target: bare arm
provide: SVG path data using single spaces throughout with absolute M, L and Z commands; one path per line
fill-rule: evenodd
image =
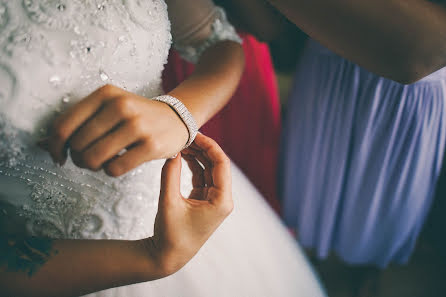
M 130 93 L 113 86 L 107 85 L 97 90 L 69 109 L 55 120 L 48 139 L 42 144 L 50 153 L 55 162 L 63 164 L 67 157 L 67 148 L 69 148 L 73 161 L 80 167 L 95 170 L 104 169 L 106 173 L 112 176 L 120 176 L 143 163 L 151 160 L 171 157 L 182 149 L 189 139 L 189 132 L 178 115 L 166 104 Z M 207 40 L 213 41 L 213 21 L 218 15 L 213 3 L 206 0 L 204 6 L 195 6 L 188 2 L 170 0 L 169 13 L 177 12 L 172 23 L 172 33 L 179 47 L 187 48 L 194 45 L 208 45 L 199 48 L 198 63 L 193 75 L 170 93 L 184 104 L 200 127 L 228 102 L 237 86 L 244 68 L 244 56 L 242 47 L 238 42 L 220 38 L 212 44 L 208 44 Z M 182 13 L 186 8 L 193 11 L 187 12 L 196 16 L 191 23 L 188 13 Z M 117 155 L 125 149 L 126 153 Z M 204 27 L 202 20 L 206 20 Z
M 1 289 L 0 296 L 43 296 L 47 297 L 56 296 L 77 296 L 113 287 L 161 278 L 169 274 L 152 258 L 147 247 L 143 242 L 133 241 L 53 240 L 41 238 L 16 238 L 3 236 L 0 240 L 2 247 L 1 253 L 8 255 L 8 259 L 3 259 L 0 263 L 0 285 Z
M 228 102 L 239 83 L 244 67 L 244 55 L 241 45 L 230 41 L 218 43 L 204 52 L 196 66 L 194 73 L 172 91 L 169 94 L 181 100 L 187 107 L 194 117 L 200 127 L 204 124 L 224 106 Z
M 169 7 L 169 15 L 172 21 L 173 44 L 183 57 L 197 64 L 192 75 L 169 94 L 181 100 L 192 114 L 197 122 L 198 126 L 202 126 L 208 120 L 221 108 L 228 102 L 239 83 L 244 67 L 244 54 L 241 44 L 230 40 L 226 37 L 220 36 L 214 26 L 214 22 L 219 21 L 221 27 L 225 27 L 227 37 L 232 32 L 237 36 L 224 16 L 220 14 L 211 0 L 196 0 L 192 1 L 176 0 L 166 0 Z M 188 55 L 191 49 L 197 55 Z M 212 42 L 214 46 L 206 46 L 207 42 Z M 204 52 L 200 54 L 201 48 L 205 48 Z M 218 41 L 212 41 L 215 37 Z
M 54 123 L 51 135 L 42 146 L 49 151 L 53 159 L 62 165 L 67 157 L 67 143 L 69 143 L 70 150 L 73 161 L 80 167 L 96 170 L 104 169 L 106 173 L 112 176 L 119 176 L 147 161 L 155 159 L 168 158 L 180 151 L 188 141 L 188 130 L 176 113 L 166 104 L 138 96 L 113 86 L 107 85 L 97 90 L 61 115 Z M 228 102 L 238 83 L 243 70 L 244 57 L 241 45 L 231 41 L 223 41 L 213 46 L 204 52 L 193 75 L 176 88 L 170 94 L 180 99 L 192 114 L 198 125 L 200 127 Z M 125 153 L 117 157 L 118 152 L 130 146 L 132 147 Z M 119 129 L 112 130 L 119 123 Z
M 446 65 L 446 8 L 442 5 L 423 0 L 376 0 L 372 1 L 342 0 L 325 1 L 317 0 L 268 0 L 307 34 L 340 55 L 354 62 L 379 75 L 404 83 L 410 83 L 422 78 Z
M 192 146 L 185 152 L 184 157 L 192 171 L 193 189 L 187 200 L 180 194 L 181 152 L 176 158 L 167 160 L 162 170 L 160 198 L 152 237 L 138 241 L 98 240 L 52 240 L 40 238 L 20 238 L 9 236 L 0 236 L 0 296 L 9 297 L 54 297 L 77 296 L 109 288 L 162 278 L 176 272 L 190 260 L 229 214 L 233 208 L 231 184 L 230 161 L 215 141 L 199 133 Z M 205 164 L 201 166 L 197 160 Z

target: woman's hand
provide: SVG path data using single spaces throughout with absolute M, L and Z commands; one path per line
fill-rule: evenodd
M 198 134 L 192 146 L 182 152 L 182 156 L 187 162 L 193 174 L 193 188 L 188 199 L 183 197 L 180 192 L 181 159 L 180 154 L 173 159 L 167 160 L 163 168 L 162 174 L 160 200 L 157 216 L 155 222 L 155 235 L 149 239 L 145 240 L 146 246 L 167 275 L 173 273 L 182 267 L 190 260 L 233 209 L 230 165 L 230 161 L 216 142 L 202 134 Z
M 170 157 L 181 150 L 188 140 L 188 130 L 179 117 L 167 104 L 151 100 L 125 91 L 117 87 L 107 85 L 100 88 L 68 110 L 54 122 L 48 142 L 47 147 L 54 161 L 60 164 L 64 164 L 69 148 L 73 161 L 77 166 L 95 171 L 103 168 L 108 175 L 115 176 L 122 175 L 146 161 Z
M 187 128 L 179 117 L 167 104 L 141 97 L 110 85 L 100 88 L 68 110 L 54 122 L 48 140 L 42 141 L 39 145 L 49 151 L 54 161 L 62 165 L 65 161 L 69 149 L 74 163 L 80 167 L 96 171 L 102 169 L 110 176 L 119 176 L 133 169 L 143 163 L 151 160 L 171 157 L 182 149 L 187 142 L 189 136 Z M 228 102 L 236 88 L 242 74 L 244 66 L 244 55 L 240 44 L 230 41 L 225 41 L 212 46 L 204 52 L 192 75 L 168 94 L 174 97 L 180 99 L 190 112 L 200 128 L 205 123 Z
M 13 257 L 7 258 L 7 263 L 0 258 L 0 296 L 78 296 L 114 287 L 158 279 L 169 275 L 180 269 L 193 257 L 233 209 L 231 182 L 230 162 L 219 146 L 211 139 L 198 133 L 193 145 L 182 153 L 193 173 L 193 189 L 188 200 L 180 195 L 181 154 L 167 161 L 162 172 L 160 199 L 153 237 L 137 241 L 115 240 L 50 240 L 42 238 L 21 239 L 0 236 L 0 247 L 2 254 L 20 257 L 15 262 Z M 39 262 L 33 263 L 34 258 Z

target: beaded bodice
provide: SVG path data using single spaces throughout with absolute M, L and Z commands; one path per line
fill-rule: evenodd
M 75 167 L 70 161 L 63 167 L 57 167 L 50 160 L 48 154 L 40 150 L 36 145 L 37 140 L 45 135 L 50 122 L 62 111 L 102 85 L 109 83 L 146 97 L 152 97 L 160 94 L 161 72 L 166 61 L 171 42 L 170 25 L 165 2 L 161 0 L 30 0 L 5 1 L 0 0 L 0 217 L 0 230 L 23 226 L 28 234 L 67 238 L 140 238 L 150 234 L 156 210 L 159 187 L 160 162 L 151 162 L 118 179 L 113 179 L 100 172 L 94 173 Z M 12 221 L 21 223 L 7 224 Z

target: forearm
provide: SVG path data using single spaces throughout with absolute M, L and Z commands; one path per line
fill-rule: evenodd
M 77 296 L 105 289 L 159 278 L 165 276 L 165 273 L 152 258 L 146 246 L 142 242 L 132 241 L 86 240 L 63 240 L 47 241 L 43 239 L 38 239 L 44 244 L 36 243 L 33 248 L 19 253 L 14 261 L 9 256 L 8 263 L 1 263 L 0 274 L 0 296 L 43 296 L 47 297 L 54 296 Z M 22 262 L 25 257 L 41 263 Z M 17 248 L 17 243 L 9 246 L 10 251 Z M 46 254 L 42 259 L 33 255 Z M 45 246 L 48 241 L 50 246 Z
M 281 0 L 269 0 L 275 6 L 306 33 L 340 55 L 380 75 L 402 82 L 410 82 L 423 77 L 446 65 L 446 11 L 444 6 L 423 0 L 384 0 L 366 1 L 344 0 L 333 1 Z
M 204 52 L 199 61 L 193 74 L 176 88 L 169 93 L 183 102 L 192 114 L 198 125 L 200 127 L 204 124 L 224 106 L 230 99 L 238 84 L 244 69 L 244 56 L 242 46 L 232 41 L 223 41 L 211 47 Z

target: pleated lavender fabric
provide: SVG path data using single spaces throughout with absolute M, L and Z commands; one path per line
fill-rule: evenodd
M 314 41 L 310 41 L 298 66 L 283 133 L 281 164 L 283 208 L 283 215 L 287 225 L 297 229 L 299 240 L 305 247 L 313 247 L 320 258 L 324 258 L 332 251 L 350 264 L 373 264 L 383 268 L 391 262 L 404 263 L 408 260 L 431 204 L 436 182 L 440 172 L 445 143 L 446 129 L 445 114 L 446 70 L 442 69 L 411 85 L 403 85 L 375 75 L 329 51 Z

